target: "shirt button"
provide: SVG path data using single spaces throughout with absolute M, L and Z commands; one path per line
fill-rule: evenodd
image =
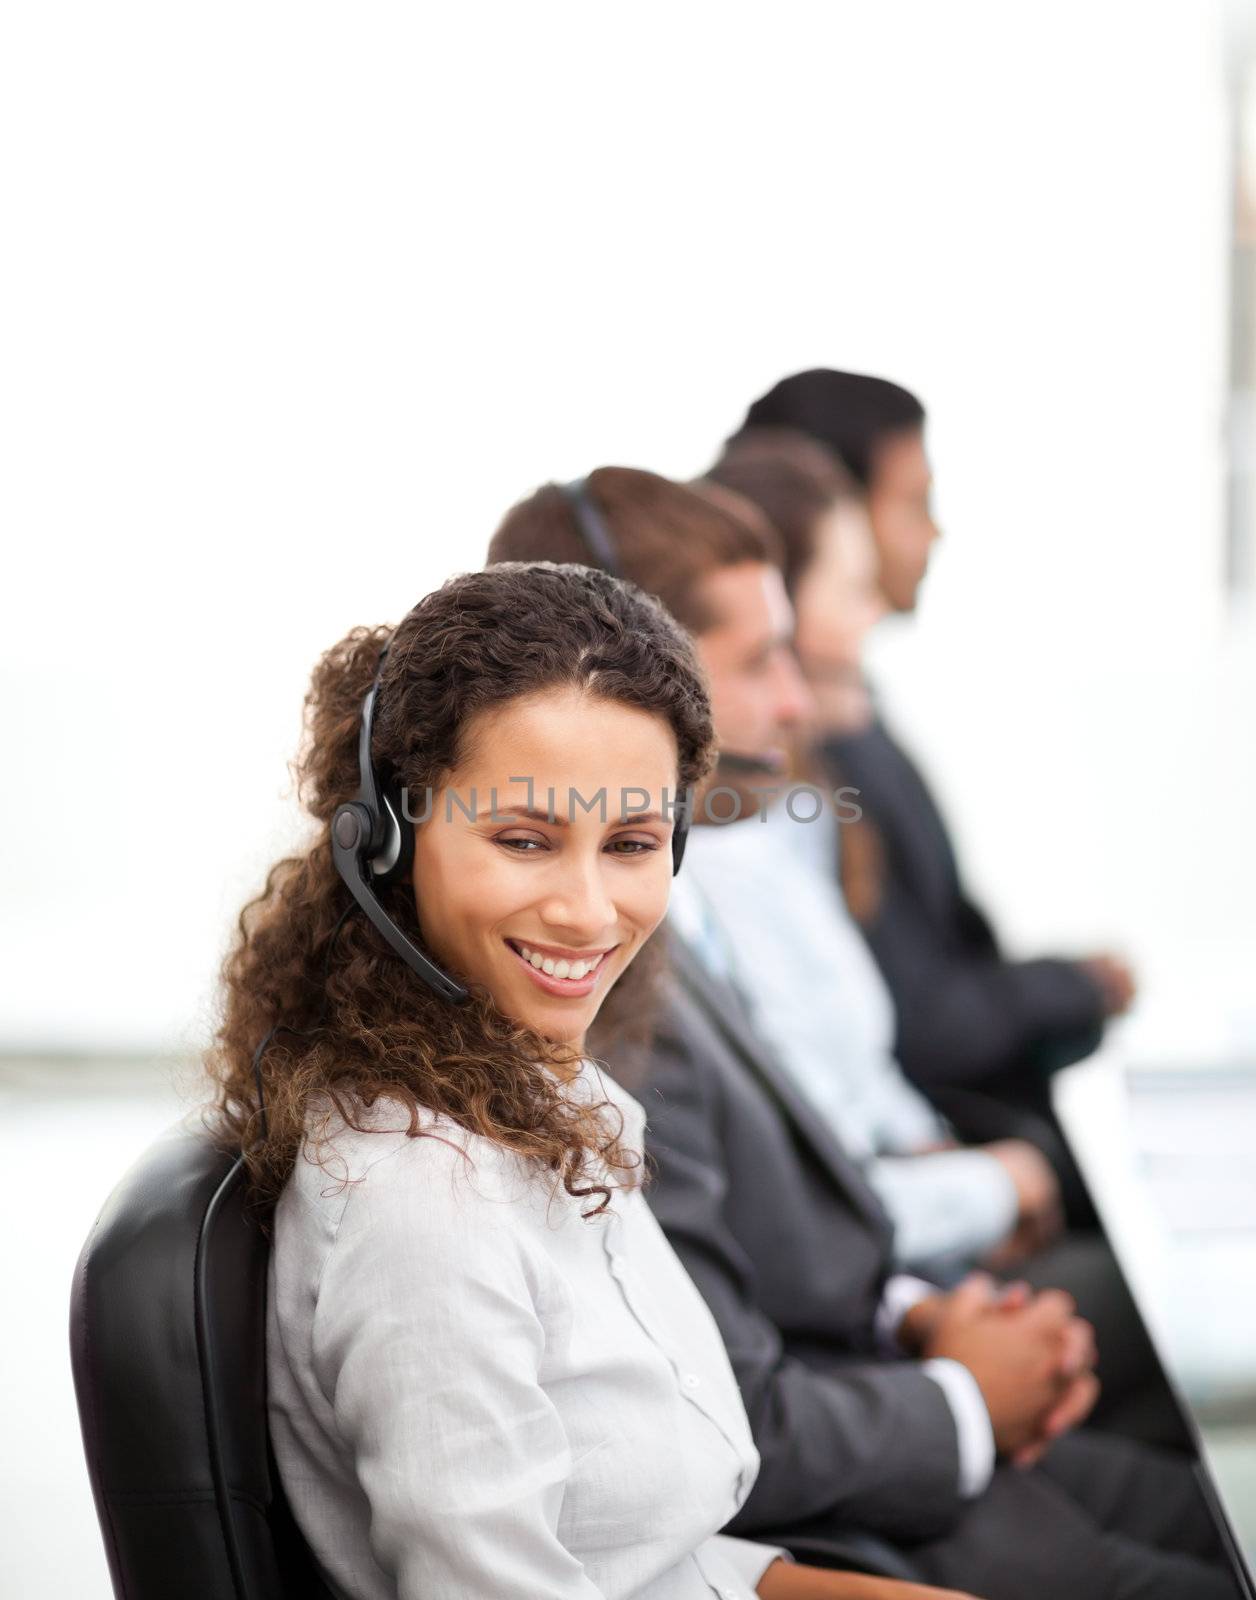
M 701 1380 L 698 1375 L 691 1373 L 685 1373 L 682 1379 L 683 1387 L 690 1391 L 696 1389 L 701 1385 Z

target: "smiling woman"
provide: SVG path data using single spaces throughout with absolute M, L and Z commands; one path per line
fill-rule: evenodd
M 263 893 L 245 908 L 223 975 L 223 1017 L 209 1065 L 218 1083 L 217 1123 L 225 1140 L 245 1148 L 255 1196 L 264 1210 L 282 1193 L 317 1111 L 330 1105 L 352 1127 L 379 1096 L 446 1115 L 471 1133 L 497 1141 L 560 1178 L 568 1193 L 610 1195 L 602 1169 L 621 1166 L 612 1120 L 562 1094 L 557 1078 L 579 1066 L 585 1029 L 665 912 L 670 874 L 666 799 L 701 778 L 711 757 L 709 704 L 688 641 L 657 602 L 601 573 L 540 563 L 463 575 L 421 600 L 395 630 L 356 628 L 318 662 L 306 700 L 306 741 L 297 765 L 300 795 L 319 826 L 307 850 L 272 867 Z M 371 757 L 386 791 L 432 792 L 430 815 L 417 826 L 413 876 L 378 889 L 386 911 L 403 931 L 472 989 L 470 1004 L 453 1007 L 420 985 L 367 921 L 345 917 L 346 892 L 333 860 L 331 825 L 338 807 L 357 791 L 360 708 L 379 672 Z M 598 792 L 646 794 L 658 817 L 621 823 L 619 809 L 587 811 L 576 801 Z M 276 1029 L 261 1063 L 266 1095 L 264 1118 L 254 1082 L 253 1052 Z M 507 815 L 502 809 L 552 795 L 540 820 Z M 570 964 L 602 953 L 599 968 L 572 984 Z M 542 966 L 527 965 L 507 940 L 525 941 Z M 467 800 L 477 793 L 491 802 L 486 816 Z
M 333 1591 L 352 1600 L 543 1595 L 554 1600 L 853 1599 L 896 1587 L 792 1567 L 777 1549 L 719 1535 L 747 1498 L 759 1463 L 735 1380 L 712 1317 L 647 1208 L 639 1182 L 644 1112 L 584 1051 L 585 1033 L 665 915 L 674 856 L 669 798 L 699 781 L 711 761 L 708 697 L 688 641 L 660 606 L 629 585 L 580 567 L 505 563 L 452 581 L 417 605 L 395 631 L 356 629 L 318 663 L 309 694 L 300 788 L 318 826 L 306 853 L 279 863 L 245 912 L 225 972 L 225 1012 L 215 1057 L 221 1138 L 244 1147 L 258 1203 L 274 1210 L 266 1313 L 270 1439 L 293 1513 Z M 421 953 L 456 979 L 441 994 L 422 983 L 337 872 L 331 835 L 370 772 L 414 832 L 412 866 L 379 883 L 379 902 Z M 251 1070 L 259 1039 L 267 1087 L 264 1117 Z M 410 821 L 404 791 L 430 790 L 422 820 Z

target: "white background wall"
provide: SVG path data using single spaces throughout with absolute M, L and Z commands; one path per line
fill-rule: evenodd
M 9 8 L 0 42 L 3 390 L 5 572 L 0 683 L 5 716 L 0 1047 L 187 1048 L 205 1035 L 213 975 L 231 917 L 295 826 L 286 770 L 312 659 L 352 623 L 394 620 L 449 571 L 477 564 L 499 513 L 540 480 L 615 460 L 686 474 L 700 469 L 751 397 L 791 368 L 823 362 L 886 373 L 926 397 L 946 536 L 915 632 L 893 631 L 878 644 L 881 682 L 950 804 L 972 874 L 1018 948 L 1115 941 L 1134 953 L 1149 983 L 1143 1016 L 1228 1033 L 1254 950 L 1253 646 L 1221 604 L 1221 447 L 1228 189 L 1223 65 L 1216 14 L 1197 0 L 1063 4 L 676 4 L 421 7 L 60 5 Z

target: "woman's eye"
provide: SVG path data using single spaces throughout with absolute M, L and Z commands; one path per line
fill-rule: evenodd
M 630 856 L 653 852 L 659 848 L 658 841 L 651 839 L 625 839 L 612 840 L 608 847 L 611 853 Z
M 530 853 L 547 848 L 546 842 L 535 837 L 529 836 L 501 836 L 494 842 L 516 854 Z

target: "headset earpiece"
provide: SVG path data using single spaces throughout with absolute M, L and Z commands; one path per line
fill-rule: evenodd
M 578 479 L 558 486 L 571 508 L 581 536 L 594 565 L 616 578 L 624 576 L 615 537 L 606 518 L 589 493 L 586 479 Z M 673 875 L 679 872 L 686 846 L 691 818 L 688 805 L 677 809 L 672 836 Z
M 378 895 L 378 888 L 408 876 L 413 860 L 413 828 L 404 815 L 401 792 L 394 783 L 382 788 L 373 764 L 371 751 L 375 705 L 380 682 L 378 674 L 363 702 L 359 749 L 359 792 L 354 800 L 341 805 L 333 815 L 331 830 L 333 858 L 339 874 L 374 927 L 413 973 L 439 996 L 456 1004 L 467 1000 L 470 992 L 421 951 L 388 913 Z M 380 656 L 380 672 L 387 654 L 387 645 Z
M 676 817 L 673 829 L 672 842 L 673 877 L 679 872 L 684 856 L 690 825 L 689 809 L 687 805 Z
M 381 812 L 379 832 L 379 848 L 370 860 L 372 878 L 376 883 L 387 884 L 408 877 L 413 863 L 414 839 L 413 825 L 406 819 L 402 791 L 397 784 L 388 784 L 383 787 L 381 794 Z

